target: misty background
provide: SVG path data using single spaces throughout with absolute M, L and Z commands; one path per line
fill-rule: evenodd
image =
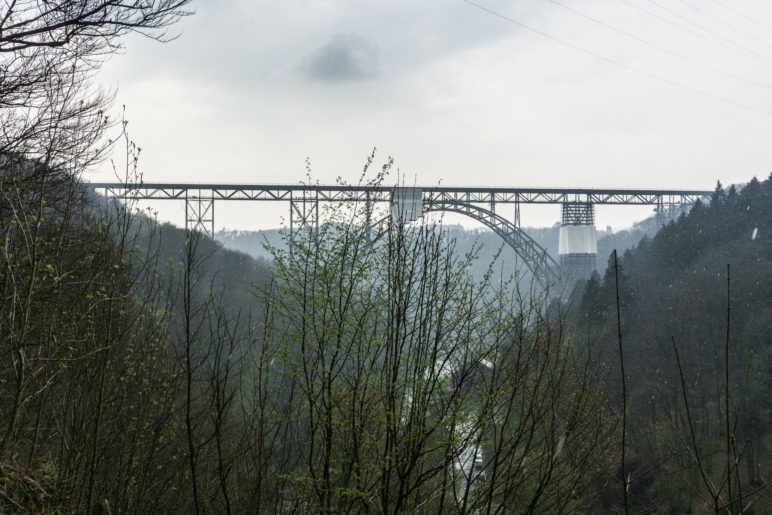
M 379 160 L 395 157 L 400 177 L 410 183 L 522 187 L 713 188 L 718 179 L 730 184 L 769 174 L 772 71 L 767 54 L 772 44 L 772 5 L 751 0 L 664 3 L 646 0 L 514 2 L 495 0 L 480 5 L 509 19 L 505 19 L 463 1 L 265 1 L 233 0 L 227 4 L 206 0 L 195 3 L 196 13 L 168 30 L 179 39 L 161 47 L 134 34 L 125 39 L 126 53 L 110 59 L 98 77 L 108 87 L 118 88 L 118 104 L 126 104 L 132 137 L 141 145 L 145 181 L 296 183 L 305 179 L 305 157 L 310 157 L 314 181 L 331 184 L 338 177 L 355 181 L 369 152 L 377 146 Z M 276 229 L 287 214 L 285 207 L 263 203 L 256 209 L 240 203 L 218 203 L 217 229 Z M 625 228 L 651 214 L 649 208 L 597 208 L 597 227 Z M 549 227 L 559 219 L 558 208 L 523 206 L 523 225 Z M 153 204 L 161 219 L 182 223 L 182 209 L 172 203 Z M 112 180 L 108 165 L 87 177 L 91 180 Z M 469 219 L 449 217 L 449 222 L 476 227 Z

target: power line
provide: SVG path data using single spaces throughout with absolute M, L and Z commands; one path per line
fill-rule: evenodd
M 716 4 L 727 10 L 732 12 L 739 16 L 768 30 L 772 31 L 772 27 L 761 22 L 747 15 L 732 7 L 727 5 L 724 3 L 717 0 L 711 0 Z
M 657 44 L 644 39 L 613 26 L 601 20 L 574 9 L 561 3 L 556 0 L 547 0 L 552 3 L 575 14 L 591 21 L 613 31 L 646 45 L 712 71 L 734 78 L 753 85 L 768 89 L 772 89 L 772 85 L 767 84 L 755 81 L 726 70 L 721 69 L 679 53 Z
M 464 2 L 478 9 L 524 29 L 588 55 L 642 75 L 650 79 L 664 83 L 682 90 L 697 94 L 701 96 L 768 115 L 772 115 L 772 110 L 771 110 L 737 102 L 727 98 L 711 94 L 697 89 L 671 80 L 627 65 L 622 62 L 602 55 L 595 52 L 576 45 L 570 42 L 529 26 L 519 21 L 486 7 L 469 0 L 461 0 Z
M 701 33 L 688 28 L 673 21 L 641 7 L 627 0 L 618 0 L 635 9 L 661 21 L 680 29 L 694 36 L 741 55 L 768 64 L 772 64 L 772 60 L 767 59 L 762 56 L 751 54 L 711 38 Z
M 747 48 L 719 34 L 714 31 L 699 24 L 678 13 L 654 0 L 647 0 L 648 2 L 673 15 L 700 29 L 715 36 L 722 40 L 762 59 L 769 62 L 769 59 L 764 55 Z
M 691 4 L 683 0 L 678 0 L 683 4 L 692 9 L 732 29 L 766 46 L 772 47 L 771 44 L 742 29 L 719 18 L 710 13 Z

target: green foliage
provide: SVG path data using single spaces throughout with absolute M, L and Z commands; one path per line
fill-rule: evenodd
M 559 320 L 547 317 L 543 298 L 521 297 L 508 281 L 500 290 L 493 286 L 491 268 L 478 281 L 472 269 L 477 263 L 474 251 L 461 258 L 455 243 L 440 226 L 390 224 L 381 234 L 368 231 L 368 211 L 342 207 L 327 213 L 328 223 L 285 234 L 285 245 L 270 247 L 275 267 L 275 284 L 262 298 L 276 312 L 269 330 L 282 350 L 275 361 L 287 395 L 279 403 L 292 414 L 277 430 L 292 436 L 288 444 L 300 459 L 279 475 L 287 479 L 278 493 L 313 512 L 397 512 L 417 510 L 466 513 L 512 507 L 524 511 L 569 512 L 585 500 L 590 469 L 603 457 L 603 405 L 588 372 L 591 361 L 573 361 L 585 352 L 564 341 Z M 476 453 L 482 453 L 482 462 L 472 466 Z

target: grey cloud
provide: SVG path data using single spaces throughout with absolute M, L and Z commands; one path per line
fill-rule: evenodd
M 179 28 L 182 37 L 165 46 L 138 36 L 128 38 L 128 53 L 108 63 L 109 79 L 127 82 L 161 76 L 183 81 L 201 83 L 230 90 L 246 87 L 248 94 L 253 95 L 256 82 L 267 88 L 267 81 L 294 85 L 297 78 L 315 81 L 350 81 L 383 75 L 387 68 L 389 76 L 403 79 L 450 55 L 486 45 L 518 34 L 512 26 L 464 3 L 444 0 L 394 0 L 387 2 L 289 0 L 285 2 L 256 2 L 252 0 L 230 0 L 228 10 L 213 0 L 199 0 L 196 15 L 184 19 Z M 513 6 L 514 14 L 526 21 L 539 14 L 542 3 L 526 3 Z M 307 87 L 308 80 L 303 80 L 300 86 Z M 386 84 L 376 84 L 385 89 L 391 88 Z
M 355 34 L 335 34 L 325 43 L 313 52 L 305 64 L 304 71 L 307 76 L 313 79 L 328 81 L 345 81 L 365 79 L 379 75 L 381 64 L 380 52 L 377 46 L 362 36 Z

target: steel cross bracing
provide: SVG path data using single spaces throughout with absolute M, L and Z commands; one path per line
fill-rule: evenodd
M 395 188 L 386 186 L 372 187 L 365 185 L 315 185 L 239 184 L 148 183 L 133 185 L 118 183 L 91 183 L 92 187 L 109 197 L 140 200 L 171 200 L 184 198 L 208 200 L 294 201 L 335 202 L 366 201 L 375 202 L 389 202 Z M 441 202 L 501 204 L 560 204 L 568 202 L 579 202 L 605 205 L 639 205 L 668 206 L 689 205 L 713 192 L 708 190 L 603 189 L 561 188 L 499 188 L 420 186 L 414 189 L 422 191 L 424 203 Z
M 594 225 L 594 204 L 582 202 L 567 202 L 562 204 L 561 221 L 562 225 Z

